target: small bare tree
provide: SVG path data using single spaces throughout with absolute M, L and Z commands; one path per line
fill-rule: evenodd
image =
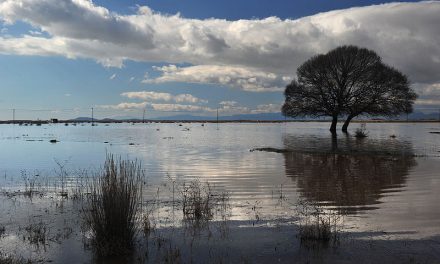
M 359 115 L 382 116 L 391 116 L 399 114 L 412 112 L 412 106 L 417 96 L 411 87 L 407 77 L 399 71 L 384 64 L 375 52 L 367 49 L 354 46 L 342 46 L 330 51 L 326 54 L 317 55 L 304 62 L 297 70 L 297 80 L 293 80 L 285 89 L 285 102 L 282 108 L 283 115 L 292 117 L 301 116 L 309 116 L 313 117 L 326 116 L 332 116 L 331 132 L 335 134 L 338 118 L 343 115 L 347 118 L 342 128 L 346 133 L 350 120 Z

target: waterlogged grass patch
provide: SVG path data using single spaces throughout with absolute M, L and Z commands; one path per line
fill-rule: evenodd
M 342 215 L 335 211 L 326 209 L 318 203 L 304 200 L 299 200 L 296 206 L 297 213 L 300 218 L 299 225 L 299 238 L 302 244 L 314 246 L 320 244 L 327 245 L 331 243 L 336 246 L 339 241 L 340 234 L 343 224 L 343 219 Z
M 89 196 L 87 206 L 84 211 L 86 222 L 93 235 L 92 246 L 96 253 L 101 256 L 120 255 L 128 254 L 133 249 L 135 236 L 138 230 L 136 223 L 138 219 L 138 213 L 140 208 L 142 181 L 143 174 L 139 162 L 133 161 L 115 160 L 112 155 L 108 155 L 102 173 L 91 183 Z
M 358 127 L 355 131 L 355 137 L 359 139 L 365 138 L 368 137 L 368 132 L 366 130 L 366 124 L 364 123 L 362 124 L 361 125 L 359 129 Z
M 183 183 L 181 188 L 182 202 L 182 207 L 183 215 L 185 220 L 191 220 L 199 222 L 201 221 L 204 222 L 208 221 L 212 219 L 215 213 L 219 213 L 220 216 L 225 217 L 227 210 L 228 210 L 229 196 L 227 192 L 216 192 L 213 188 L 208 182 L 203 184 L 198 180 L 194 180 L 188 183 Z

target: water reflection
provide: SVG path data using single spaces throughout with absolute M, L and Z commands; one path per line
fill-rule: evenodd
M 386 140 L 368 139 L 357 140 L 350 137 L 338 138 L 328 138 L 320 137 L 301 138 L 289 135 L 284 138 L 285 148 L 293 151 L 284 153 L 286 176 L 295 181 L 299 191 L 306 199 L 334 206 L 347 213 L 354 213 L 360 210 L 369 210 L 377 208 L 381 198 L 391 192 L 400 192 L 404 186 L 411 169 L 416 163 L 410 143 L 398 141 L 393 139 Z

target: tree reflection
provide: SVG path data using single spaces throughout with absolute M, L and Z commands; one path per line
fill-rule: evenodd
M 410 169 L 416 164 L 410 143 L 393 140 L 376 140 L 366 139 L 359 142 L 348 137 L 340 139 L 333 138 L 299 138 L 291 136 L 284 138 L 285 148 L 293 151 L 284 153 L 286 175 L 296 182 L 298 189 L 306 199 L 335 206 L 347 213 L 353 213 L 359 210 L 365 210 L 374 209 L 376 204 L 380 203 L 380 198 L 390 192 L 399 192 L 404 185 Z

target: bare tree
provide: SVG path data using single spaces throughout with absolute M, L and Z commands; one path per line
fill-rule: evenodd
M 406 76 L 397 70 L 384 64 L 375 52 L 367 49 L 353 46 L 342 46 L 330 51 L 326 54 L 314 56 L 302 64 L 297 71 L 297 80 L 293 80 L 285 89 L 285 102 L 282 108 L 283 115 L 292 117 L 303 116 L 317 117 L 322 116 L 332 116 L 330 131 L 335 134 L 338 118 L 342 115 L 347 117 L 342 129 L 346 133 L 350 120 L 359 115 L 382 116 L 391 116 L 412 111 L 412 105 L 417 96 L 412 89 Z

